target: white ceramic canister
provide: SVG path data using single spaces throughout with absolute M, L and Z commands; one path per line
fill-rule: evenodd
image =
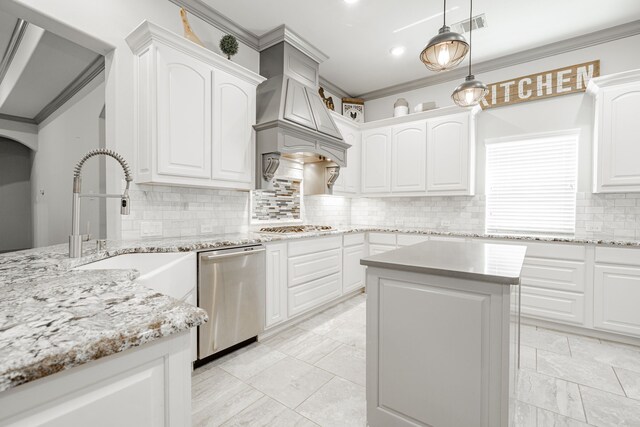
M 394 104 L 394 117 L 398 117 L 408 115 L 409 113 L 409 105 L 406 99 L 402 98 L 399 98 Z

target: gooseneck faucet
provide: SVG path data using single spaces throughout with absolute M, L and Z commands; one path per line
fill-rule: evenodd
M 80 234 L 80 197 L 121 198 L 121 215 L 129 215 L 130 211 L 129 187 L 132 180 L 130 169 L 124 158 L 119 154 L 111 150 L 105 149 L 96 149 L 85 154 L 75 167 L 73 179 L 72 221 L 72 233 L 69 237 L 69 256 L 76 259 L 82 255 L 82 242 L 90 240 L 91 236 L 89 234 L 83 235 Z M 125 174 L 126 187 L 122 195 L 112 194 L 81 194 L 81 171 L 85 162 L 90 158 L 99 155 L 110 156 L 119 162 Z

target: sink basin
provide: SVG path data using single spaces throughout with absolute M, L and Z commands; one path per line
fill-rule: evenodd
M 185 300 L 189 293 L 194 291 L 196 279 L 196 253 L 143 253 L 127 254 L 116 256 L 77 267 L 73 270 L 108 270 L 113 269 L 136 270 L 141 274 L 134 282 L 175 298 Z

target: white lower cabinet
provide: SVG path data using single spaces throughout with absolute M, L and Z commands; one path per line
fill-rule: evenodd
M 265 330 L 275 326 L 347 294 L 364 287 L 365 268 L 360 265 L 360 259 L 367 256 L 366 233 L 355 233 L 342 236 L 321 237 L 288 242 L 275 242 L 266 244 L 266 309 Z
M 286 286 L 287 280 L 287 243 L 280 243 L 270 244 L 266 246 L 266 311 L 265 328 L 268 328 L 281 322 L 287 320 L 287 290 Z
M 640 266 L 626 266 L 600 265 L 596 264 L 594 272 L 594 328 L 640 337 Z
M 349 293 L 365 286 L 365 280 L 366 268 L 360 264 L 360 260 L 365 257 L 367 253 L 366 248 L 366 241 L 364 233 L 354 235 L 344 235 L 343 262 L 343 294 Z
M 585 319 L 585 299 L 584 294 L 580 293 L 569 292 L 533 287 L 523 285 L 521 288 L 521 312 L 523 316 L 578 325 L 583 326 Z

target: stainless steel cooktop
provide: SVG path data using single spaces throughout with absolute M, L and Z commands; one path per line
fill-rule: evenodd
M 303 233 L 308 232 L 323 231 L 327 231 L 334 230 L 333 226 L 323 225 L 289 225 L 291 226 L 286 226 L 264 227 L 260 229 L 260 233 L 285 234 Z

